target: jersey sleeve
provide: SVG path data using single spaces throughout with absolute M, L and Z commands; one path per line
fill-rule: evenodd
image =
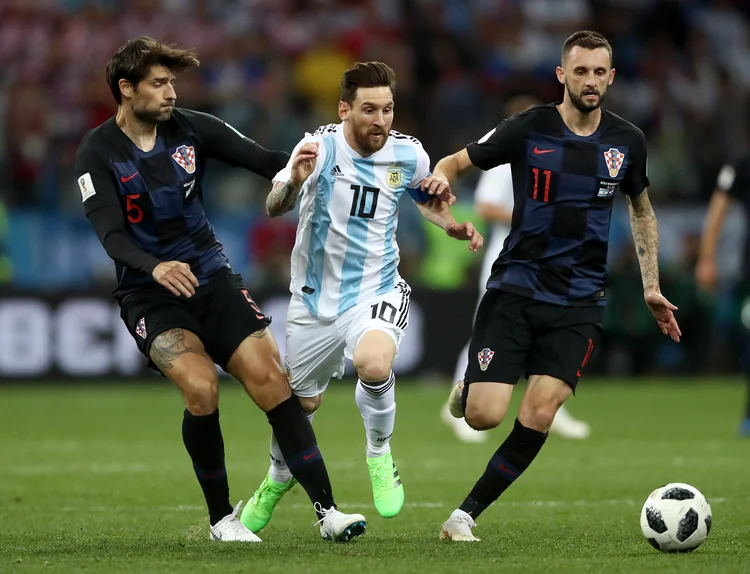
M 109 257 L 127 267 L 150 274 L 161 261 L 143 250 L 131 239 L 126 230 L 125 216 L 118 195 L 113 172 L 105 161 L 91 149 L 90 140 L 86 138 L 79 147 L 76 158 L 76 166 L 77 179 L 85 213 Z
M 469 143 L 466 147 L 467 152 L 472 163 L 481 169 L 486 171 L 500 165 L 510 163 L 523 155 L 526 137 L 523 116 L 515 115 L 503 121 L 495 128 L 486 134 L 476 142 Z
M 258 174 L 270 180 L 287 162 L 290 155 L 282 151 L 268 150 L 243 134 L 230 125 L 216 117 L 206 113 L 182 110 L 191 125 L 202 152 L 206 157 L 213 158 L 236 167 L 241 167 Z
M 81 143 L 77 152 L 75 164 L 78 185 L 81 196 L 85 214 L 87 215 L 98 208 L 110 205 L 120 207 L 119 199 L 113 170 L 92 148 L 89 137 Z
M 419 189 L 419 185 L 423 179 L 430 175 L 430 160 L 429 156 L 420 143 L 415 145 L 417 151 L 416 166 L 413 177 L 407 186 L 407 191 L 413 200 L 418 203 L 424 203 L 432 197 L 427 193 Z
M 475 193 L 475 202 L 493 205 L 502 208 L 512 210 L 514 205 L 513 183 L 512 178 L 512 171 L 509 165 L 502 165 L 494 168 L 481 174 Z
M 735 199 L 740 199 L 747 195 L 750 190 L 750 169 L 748 169 L 748 158 L 742 158 L 722 166 L 717 179 L 716 187 L 721 190 L 726 192 Z
M 635 141 L 629 151 L 630 158 L 627 172 L 620 184 L 621 191 L 627 195 L 634 196 L 641 194 L 650 184 L 648 177 L 648 169 L 647 146 L 645 137 L 641 130 L 637 130 Z

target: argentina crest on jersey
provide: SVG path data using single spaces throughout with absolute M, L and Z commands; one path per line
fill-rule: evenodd
M 605 152 L 604 151 L 605 162 L 609 172 L 610 177 L 615 177 L 618 175 L 619 171 L 623 164 L 625 158 L 625 154 L 621 152 L 616 148 L 611 148 Z
M 386 184 L 389 188 L 394 190 L 399 188 L 402 183 L 402 168 L 396 165 L 392 165 L 387 169 L 386 176 Z
M 194 173 L 196 168 L 195 161 L 195 151 L 193 146 L 182 145 L 178 147 L 172 155 L 172 158 L 189 174 Z

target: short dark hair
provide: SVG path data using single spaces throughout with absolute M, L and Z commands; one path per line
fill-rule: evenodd
M 394 70 L 386 64 L 381 62 L 358 62 L 353 65 L 344 72 L 341 82 L 341 100 L 351 105 L 356 97 L 357 88 L 380 87 L 389 87 L 394 97 L 396 89 L 396 76 Z
M 573 47 L 578 46 L 587 49 L 592 50 L 600 48 L 605 48 L 610 54 L 610 66 L 613 58 L 611 46 L 607 39 L 601 34 L 597 32 L 588 30 L 582 30 L 574 33 L 566 39 L 563 45 L 561 59 L 563 65 Z
M 107 64 L 105 69 L 106 79 L 113 96 L 119 106 L 122 102 L 122 96 L 119 86 L 119 80 L 123 78 L 135 86 L 147 76 L 152 66 L 159 65 L 163 66 L 174 72 L 183 71 L 201 65 L 194 50 L 188 49 L 181 49 L 171 44 L 165 44 L 146 36 L 142 36 L 136 39 L 130 40 L 116 51 Z

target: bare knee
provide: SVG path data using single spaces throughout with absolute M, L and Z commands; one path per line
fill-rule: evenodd
M 180 385 L 186 406 L 187 410 L 192 414 L 198 416 L 203 416 L 208 415 L 216 411 L 218 407 L 219 394 L 218 387 L 218 379 L 204 376 L 196 376 L 189 379 Z
M 251 378 L 241 381 L 249 393 L 256 404 L 265 412 L 269 411 L 292 396 L 292 392 L 287 379 L 286 375 L 280 367 L 276 365 L 270 365 L 267 369 L 260 373 L 256 372 Z
M 464 418 L 469 425 L 476 430 L 486 430 L 494 428 L 500 425 L 505 415 L 505 410 L 499 406 L 495 406 L 476 402 L 468 401 L 465 409 Z
M 368 381 L 382 381 L 386 379 L 390 376 L 392 364 L 392 357 L 387 353 L 380 353 L 376 351 L 370 351 L 370 352 L 355 354 L 353 363 L 361 380 Z
M 322 402 L 322 394 L 312 397 L 299 397 L 300 402 L 306 414 L 312 414 L 316 412 L 320 406 Z
M 520 423 L 525 427 L 542 432 L 547 432 L 551 426 L 557 412 L 560 406 L 556 401 L 550 401 L 545 403 L 520 409 L 518 418 Z

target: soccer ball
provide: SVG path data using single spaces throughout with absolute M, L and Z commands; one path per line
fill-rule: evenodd
M 655 490 L 648 496 L 642 509 L 640 521 L 643 534 L 653 547 L 663 552 L 689 552 L 695 550 L 706 540 L 712 525 L 712 514 L 710 506 L 705 497 L 693 486 L 682 483 L 670 483 Z

